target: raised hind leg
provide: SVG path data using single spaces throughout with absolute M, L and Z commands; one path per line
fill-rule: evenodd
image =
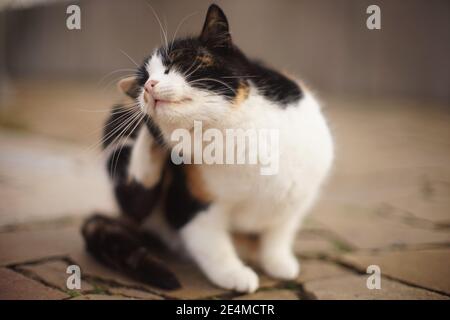
M 122 213 L 137 222 L 141 222 L 150 215 L 152 211 L 161 197 L 162 188 L 161 183 L 164 164 L 166 160 L 166 156 L 165 152 L 152 136 L 146 126 L 142 126 L 138 131 L 136 139 L 133 137 L 124 142 L 113 145 L 107 163 L 107 167 L 114 185 L 115 196 Z
M 166 289 L 176 289 L 180 287 L 180 284 L 173 272 L 158 259 L 152 253 L 145 245 L 144 239 L 139 231 L 132 225 L 122 221 L 108 217 L 96 214 L 86 220 L 82 228 L 82 234 L 85 240 L 87 250 L 99 261 L 109 267 L 122 272 L 135 279 L 142 282 Z

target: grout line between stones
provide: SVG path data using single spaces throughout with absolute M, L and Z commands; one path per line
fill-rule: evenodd
M 318 257 L 319 260 L 330 262 L 338 265 L 348 270 L 361 275 L 367 275 L 364 269 L 359 268 L 347 262 L 340 259 L 339 257 L 324 256 L 322 257 Z M 429 288 L 400 279 L 388 275 L 382 274 L 382 277 L 401 284 L 420 289 L 435 293 L 446 296 L 446 297 L 450 297 L 450 294 L 443 291 L 438 290 Z
M 34 260 L 13 264 L 6 266 L 9 269 L 46 286 L 52 288 L 69 295 L 70 296 L 64 299 L 73 299 L 68 292 L 69 290 L 66 291 L 44 280 L 34 272 L 22 269 L 23 266 L 32 266 L 54 261 L 62 261 L 70 265 L 76 263 L 66 256 L 51 256 Z M 112 280 L 108 280 L 88 274 L 83 276 L 83 280 L 95 287 L 99 285 L 105 285 L 116 288 L 133 289 L 153 294 L 166 299 L 175 299 L 160 293 L 143 288 L 145 287 L 125 285 Z M 98 290 L 88 290 L 81 293 L 79 295 L 98 294 Z M 110 295 L 114 295 L 106 288 L 102 288 L 103 294 Z
M 67 292 L 52 284 L 46 281 L 32 272 L 30 272 L 26 270 L 20 269 L 20 267 L 9 267 L 7 268 L 19 274 L 20 274 L 25 277 L 33 280 L 47 287 L 54 289 L 67 295 L 70 297 L 70 296 Z
M 413 213 L 407 210 L 402 209 L 392 205 L 388 203 L 383 203 L 375 209 L 374 214 L 378 217 L 386 219 L 395 219 L 395 220 L 410 226 L 429 230 L 442 231 L 450 231 L 450 224 L 441 222 L 435 222 L 422 218 L 418 217 Z M 398 213 L 401 212 L 402 214 Z

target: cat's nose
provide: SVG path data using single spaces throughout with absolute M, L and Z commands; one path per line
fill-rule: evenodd
M 150 92 L 151 92 L 154 87 L 159 81 L 153 79 L 149 79 L 149 81 L 148 79 L 144 86 L 145 90 L 145 91 Z

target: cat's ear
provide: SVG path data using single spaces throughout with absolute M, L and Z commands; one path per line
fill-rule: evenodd
M 119 90 L 123 93 L 133 98 L 137 98 L 139 90 L 139 89 L 136 77 L 132 76 L 120 80 L 117 85 Z
M 225 15 L 221 9 L 217 5 L 213 4 L 209 8 L 206 17 L 200 37 L 200 39 L 204 44 L 213 48 L 226 48 L 231 47 L 231 36 L 229 32 L 229 27 L 227 19 Z

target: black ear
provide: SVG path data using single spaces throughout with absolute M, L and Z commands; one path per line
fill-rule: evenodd
M 202 31 L 200 36 L 200 40 L 206 45 L 215 48 L 225 47 L 226 48 L 231 47 L 231 36 L 229 32 L 229 27 L 227 19 L 225 15 L 221 9 L 217 5 L 213 4 L 209 8 L 206 17 Z

